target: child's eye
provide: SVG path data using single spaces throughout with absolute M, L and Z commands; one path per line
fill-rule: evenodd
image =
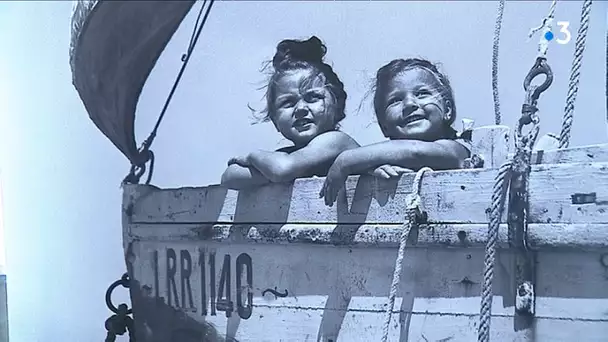
M 324 94 L 323 94 L 316 92 L 311 92 L 306 94 L 305 93 L 304 100 L 308 102 L 313 102 L 319 100 L 321 100 L 325 98 Z
M 431 93 L 430 91 L 425 89 L 420 89 L 422 90 L 418 90 L 415 95 L 418 97 L 428 96 L 432 94 Z
M 279 107 L 284 108 L 288 108 L 293 106 L 294 105 L 294 101 L 292 100 L 284 100 L 279 103 Z
M 400 98 L 396 97 L 392 97 L 394 98 L 390 98 L 387 102 L 387 107 L 391 106 L 391 105 L 395 104 L 400 101 Z

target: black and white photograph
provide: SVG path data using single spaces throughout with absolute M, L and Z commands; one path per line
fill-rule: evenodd
M 85 341 L 124 342 L 419 342 L 602 342 L 608 335 L 608 5 L 607 1 L 436 1 L 78 0 L 0 3 L 0 342 L 80 342 Z

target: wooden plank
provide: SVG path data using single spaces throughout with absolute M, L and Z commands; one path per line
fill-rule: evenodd
M 333 224 L 317 225 L 303 224 L 265 225 L 261 224 L 249 225 L 238 225 L 220 224 L 212 225 L 186 224 L 156 225 L 136 224 L 131 226 L 126 240 L 175 242 L 204 240 L 231 243 L 291 243 L 329 245 L 346 245 L 350 246 L 390 248 L 398 247 L 402 224 L 378 225 L 337 225 Z M 601 224 L 531 224 L 529 228 L 528 240 L 531 248 L 548 249 L 566 249 L 587 250 L 608 249 L 608 226 Z M 419 230 L 418 243 L 414 248 L 427 248 L 431 247 L 448 248 L 484 248 L 487 240 L 488 226 L 484 224 L 431 224 L 421 226 Z M 499 227 L 498 248 L 508 248 L 508 231 L 506 223 Z
M 366 176 L 350 176 L 334 207 L 326 207 L 318 195 L 323 183 L 323 178 L 299 179 L 293 184 L 274 184 L 247 191 L 238 192 L 217 186 L 160 190 L 151 186 L 129 185 L 125 191 L 129 193 L 126 214 L 130 223 L 236 223 L 240 224 L 259 223 L 273 224 L 282 223 L 300 223 L 379 224 L 402 223 L 405 213 L 405 200 L 412 187 L 414 174 L 404 174 L 399 181 L 389 181 Z M 578 224 L 587 223 L 608 223 L 608 163 L 583 163 L 575 164 L 534 165 L 530 178 L 530 223 Z M 490 204 L 491 195 L 497 169 L 477 169 L 433 172 L 424 175 L 421 191 L 423 207 L 431 223 L 487 223 L 486 210 Z M 597 195 L 596 202 L 588 204 L 572 204 L 572 195 L 579 193 L 593 193 Z
M 471 153 L 478 155 L 484 160 L 484 168 L 498 168 L 503 162 L 507 160 L 509 152 L 509 139 L 510 127 L 502 125 L 493 125 L 489 126 L 484 126 L 473 129 L 472 136 L 472 148 Z
M 582 146 L 565 149 L 538 150 L 533 153 L 531 160 L 533 164 L 547 164 L 570 163 L 580 163 L 603 162 L 608 162 L 608 144 L 601 144 L 599 145 Z
M 556 134 L 552 133 L 547 133 L 539 138 L 533 148 L 533 152 L 540 151 L 554 150 L 558 150 L 559 148 L 559 138 Z
M 379 248 L 349 248 L 328 246 L 201 242 L 148 242 L 134 241 L 129 248 L 127 258 L 133 281 L 131 290 L 139 335 L 148 330 L 173 329 L 187 317 L 195 322 L 211 322 L 223 333 L 243 341 L 275 341 L 279 340 L 316 341 L 322 336 L 322 341 L 377 341 L 379 334 L 396 254 L 395 249 Z M 484 250 L 478 249 L 429 249 L 413 248 L 407 250 L 394 319 L 391 325 L 391 342 L 407 337 L 414 341 L 423 340 L 423 335 L 430 341 L 452 338 L 448 341 L 474 341 L 478 319 Z M 559 252 L 539 252 L 538 265 L 536 339 L 542 341 L 598 341 L 608 334 L 608 294 L 605 290 L 608 269 L 600 261 L 601 253 Z M 513 296 L 510 285 L 509 251 L 500 251 L 495 272 L 492 332 L 496 341 L 516 341 L 518 336 L 513 330 Z M 217 309 L 212 313 L 211 297 L 220 298 L 220 288 L 222 300 L 229 292 L 232 305 L 229 315 Z M 138 340 L 149 342 L 162 340 L 138 335 Z M 276 297 L 266 289 L 288 294 L 284 297 Z M 242 311 L 250 302 L 251 314 Z M 406 297 L 412 299 L 405 304 L 400 301 Z M 223 276 L 226 286 L 219 285 Z M 246 301 L 251 291 L 252 302 Z

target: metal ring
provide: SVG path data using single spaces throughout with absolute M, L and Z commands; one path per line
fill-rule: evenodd
M 139 180 L 146 170 L 146 166 L 144 162 L 143 164 L 139 165 L 134 165 L 131 167 L 130 174 L 134 176 L 135 178 Z
M 121 285 L 125 288 L 129 288 L 130 287 L 128 274 L 126 272 L 121 278 L 110 285 L 106 292 L 105 297 L 106 304 L 110 311 L 111 311 L 117 315 L 119 311 L 117 307 L 112 303 L 112 299 L 111 296 L 114 289 Z M 128 309 L 126 313 L 128 315 L 132 313 L 132 309 Z
M 537 101 L 541 93 L 547 90 L 553 81 L 553 75 L 552 71 L 550 67 L 547 63 L 545 58 L 540 57 L 536 60 L 535 64 L 531 69 L 527 75 L 524 80 L 524 88 L 527 92 L 530 88 L 532 80 L 541 74 L 547 76 L 543 83 L 534 89 L 531 97 L 533 101 Z

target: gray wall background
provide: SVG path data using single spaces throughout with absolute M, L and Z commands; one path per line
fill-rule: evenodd
M 68 61 L 71 2 L 0 2 L 0 160 L 5 216 L 9 308 L 11 341 L 102 341 L 105 331 L 102 324 L 109 314 L 102 299 L 107 286 L 124 272 L 120 215 L 121 191 L 118 185 L 128 170 L 126 159 L 93 127 L 72 85 Z M 245 153 L 253 147 L 272 149 L 285 143 L 270 124 L 250 125 L 247 103 L 261 109 L 263 92 L 255 89 L 266 79 L 258 71 L 263 61 L 272 57 L 277 41 L 286 38 L 305 38 L 315 33 L 328 45 L 328 58 L 345 84 L 349 96 L 343 129 L 364 145 L 382 139 L 368 99 L 357 112 L 378 67 L 396 57 L 422 56 L 442 63 L 454 86 L 459 116 L 475 119 L 478 126 L 494 123 L 491 81 L 491 49 L 497 1 L 474 2 L 366 2 L 225 1 L 216 3 L 194 55 L 153 147 L 157 158 L 153 183 L 162 187 L 197 186 L 218 182 L 227 160 L 233 155 Z M 522 81 L 535 59 L 538 37 L 526 42 L 529 29 L 540 24 L 551 2 L 513 1 L 506 5 L 500 52 L 500 90 L 504 124 L 513 125 L 518 117 L 524 96 Z M 603 143 L 607 140 L 605 84 L 605 55 L 606 3 L 597 1 L 593 7 L 571 142 L 572 146 Z M 143 141 L 153 125 L 181 63 L 180 58 L 188 43 L 196 14 L 193 10 L 168 46 L 146 84 L 137 113 L 137 137 Z M 549 62 L 555 73 L 554 85 L 540 98 L 541 133 L 559 132 L 575 39 L 566 45 L 550 44 Z M 556 21 L 570 21 L 573 36 L 578 28 L 581 1 L 558 2 Z M 128 299 L 125 291 L 116 295 L 115 301 Z

